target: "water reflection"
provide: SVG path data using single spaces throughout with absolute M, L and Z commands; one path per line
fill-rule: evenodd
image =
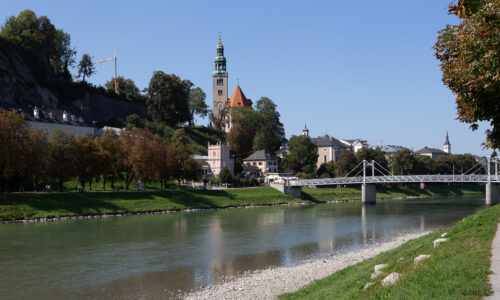
M 370 244 L 387 241 L 404 232 L 419 232 L 447 226 L 482 207 L 484 199 L 476 198 L 449 198 L 408 201 L 388 201 L 370 205 L 350 203 L 309 206 L 240 209 L 165 215 L 147 215 L 97 220 L 74 221 L 38 224 L 11 224 L 0 226 L 0 283 L 0 298 L 89 298 L 171 298 L 199 287 L 222 282 L 241 273 L 276 266 L 288 265 L 364 247 Z

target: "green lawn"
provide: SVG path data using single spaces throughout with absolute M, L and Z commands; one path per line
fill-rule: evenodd
M 294 293 L 283 295 L 279 299 L 477 299 L 490 294 L 490 286 L 488 280 L 491 247 L 491 243 L 497 227 L 500 214 L 500 204 L 483 210 L 458 222 L 450 228 L 431 233 L 420 238 L 407 242 L 399 247 L 357 264 L 339 271 L 328 277 L 314 282 Z M 385 276 L 380 276 L 372 282 L 376 284 L 366 290 L 362 289 L 370 280 L 370 276 L 376 264 L 389 264 L 389 267 L 383 270 L 386 276 L 395 271 L 403 275 L 396 285 L 385 288 L 381 286 L 380 282 Z M 437 248 L 433 248 L 433 240 L 439 238 L 443 232 L 447 232 L 449 240 Z M 420 263 L 416 268 L 413 264 L 413 259 L 420 254 L 430 254 L 431 258 Z
M 31 219 L 36 218 L 119 213 L 134 212 L 146 212 L 168 210 L 176 210 L 192 208 L 218 208 L 249 205 L 270 205 L 284 203 L 296 203 L 301 201 L 269 187 L 257 188 L 203 191 L 199 190 L 189 190 L 154 192 L 99 192 L 77 193 L 33 193 L 0 195 L 0 221 L 20 219 Z
M 390 188 L 377 186 L 377 199 L 404 197 L 416 197 L 439 196 L 456 196 L 476 194 L 480 194 L 485 192 L 485 186 L 429 186 L 424 189 L 423 190 L 417 187 L 392 187 Z M 302 188 L 303 199 L 318 202 L 323 202 L 335 200 L 359 200 L 361 197 L 361 188 Z

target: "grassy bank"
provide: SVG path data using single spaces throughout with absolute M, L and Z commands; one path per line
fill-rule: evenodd
M 377 186 L 377 199 L 403 197 L 416 197 L 439 196 L 461 196 L 466 195 L 481 194 L 485 192 L 484 186 L 429 186 L 424 189 L 421 189 L 417 187 L 392 187 L 390 188 Z M 361 198 L 361 188 L 343 188 L 339 189 L 335 188 L 302 188 L 303 199 L 318 202 L 324 202 L 334 200 L 349 200 L 353 199 L 357 200 Z
M 0 196 L 0 221 L 54 217 L 119 213 L 171 210 L 179 210 L 193 208 L 219 208 L 250 205 L 270 205 L 284 203 L 302 202 L 269 187 L 244 189 L 203 191 L 199 190 L 188 190 L 157 192 L 106 192 L 72 193 L 33 193 L 4 195 Z
M 429 234 L 417 239 L 409 241 L 397 248 L 337 272 L 327 278 L 314 282 L 294 293 L 281 296 L 281 299 L 478 299 L 491 293 L 488 279 L 491 247 L 491 243 L 495 233 L 500 215 L 500 204 L 481 211 L 459 222 L 450 228 Z M 382 287 L 380 281 L 391 272 L 397 272 L 402 274 L 400 281 L 391 287 Z M 373 280 L 369 280 L 376 264 L 388 264 L 383 275 Z M 443 232 L 447 232 L 449 240 L 437 248 L 433 248 L 433 240 L 439 238 Z M 422 262 L 416 268 L 413 263 L 414 258 L 421 254 L 428 254 L 432 257 Z M 376 284 L 364 291 L 363 287 L 371 281 Z
M 361 199 L 361 193 L 359 188 L 328 189 L 303 189 L 304 200 L 295 199 L 290 196 L 282 194 L 276 190 L 269 187 L 205 191 L 199 190 L 188 190 L 156 192 L 98 192 L 76 193 L 32 193 L 0 195 L 0 221 L 83 215 L 94 215 L 105 214 L 146 212 L 168 210 L 178 210 L 196 208 L 220 208 L 253 205 L 270 205 L 287 203 L 308 202 L 314 203 L 334 200 Z M 484 187 L 471 186 L 469 187 L 435 187 L 422 190 L 411 188 L 377 188 L 377 198 L 387 198 L 417 196 L 443 196 L 475 194 L 484 193 Z

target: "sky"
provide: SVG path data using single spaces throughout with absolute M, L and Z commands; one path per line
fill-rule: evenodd
M 238 82 L 246 96 L 255 102 L 261 97 L 268 97 L 276 103 L 287 137 L 300 134 L 306 123 L 312 137 L 327 134 L 336 138 L 348 139 L 363 138 L 371 145 L 402 145 L 416 151 L 424 146 L 441 149 L 448 130 L 453 153 L 490 154 L 480 145 L 484 141 L 487 124 L 481 124 L 479 130 L 472 132 L 467 125 L 456 120 L 455 96 L 441 82 L 441 72 L 432 47 L 436 40 L 437 32 L 448 24 L 457 24 L 459 19 L 446 13 L 450 0 L 403 1 L 399 0 L 319 1 L 124 1 L 78 1 L 0 0 L 0 22 L 25 9 L 32 9 L 38 16 L 47 15 L 54 25 L 71 35 L 72 45 L 77 51 L 77 61 L 86 52 L 96 60 L 112 57 L 118 49 L 118 75 L 133 79 L 140 89 L 147 87 L 153 72 L 159 70 L 188 79 L 206 92 L 208 105 L 212 107 L 212 75 L 219 31 L 222 35 L 229 76 L 229 95 L 233 92 Z M 97 65 L 97 73 L 88 80 L 97 85 L 102 85 L 114 75 L 114 66 L 111 62 Z M 197 120 L 201 124 L 208 124 L 206 120 Z

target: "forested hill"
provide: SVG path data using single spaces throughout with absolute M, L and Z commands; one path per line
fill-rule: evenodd
M 15 106 L 28 107 L 38 105 L 53 109 L 64 109 L 87 116 L 91 120 L 105 122 L 111 119 L 124 120 L 129 115 L 135 113 L 145 117 L 147 111 L 144 102 L 134 101 L 129 101 L 125 98 L 108 92 L 102 88 L 97 88 L 83 82 L 73 82 L 70 77 L 59 76 L 53 73 L 49 65 L 41 58 L 21 49 L 16 45 L 0 37 L 0 107 L 10 107 Z

